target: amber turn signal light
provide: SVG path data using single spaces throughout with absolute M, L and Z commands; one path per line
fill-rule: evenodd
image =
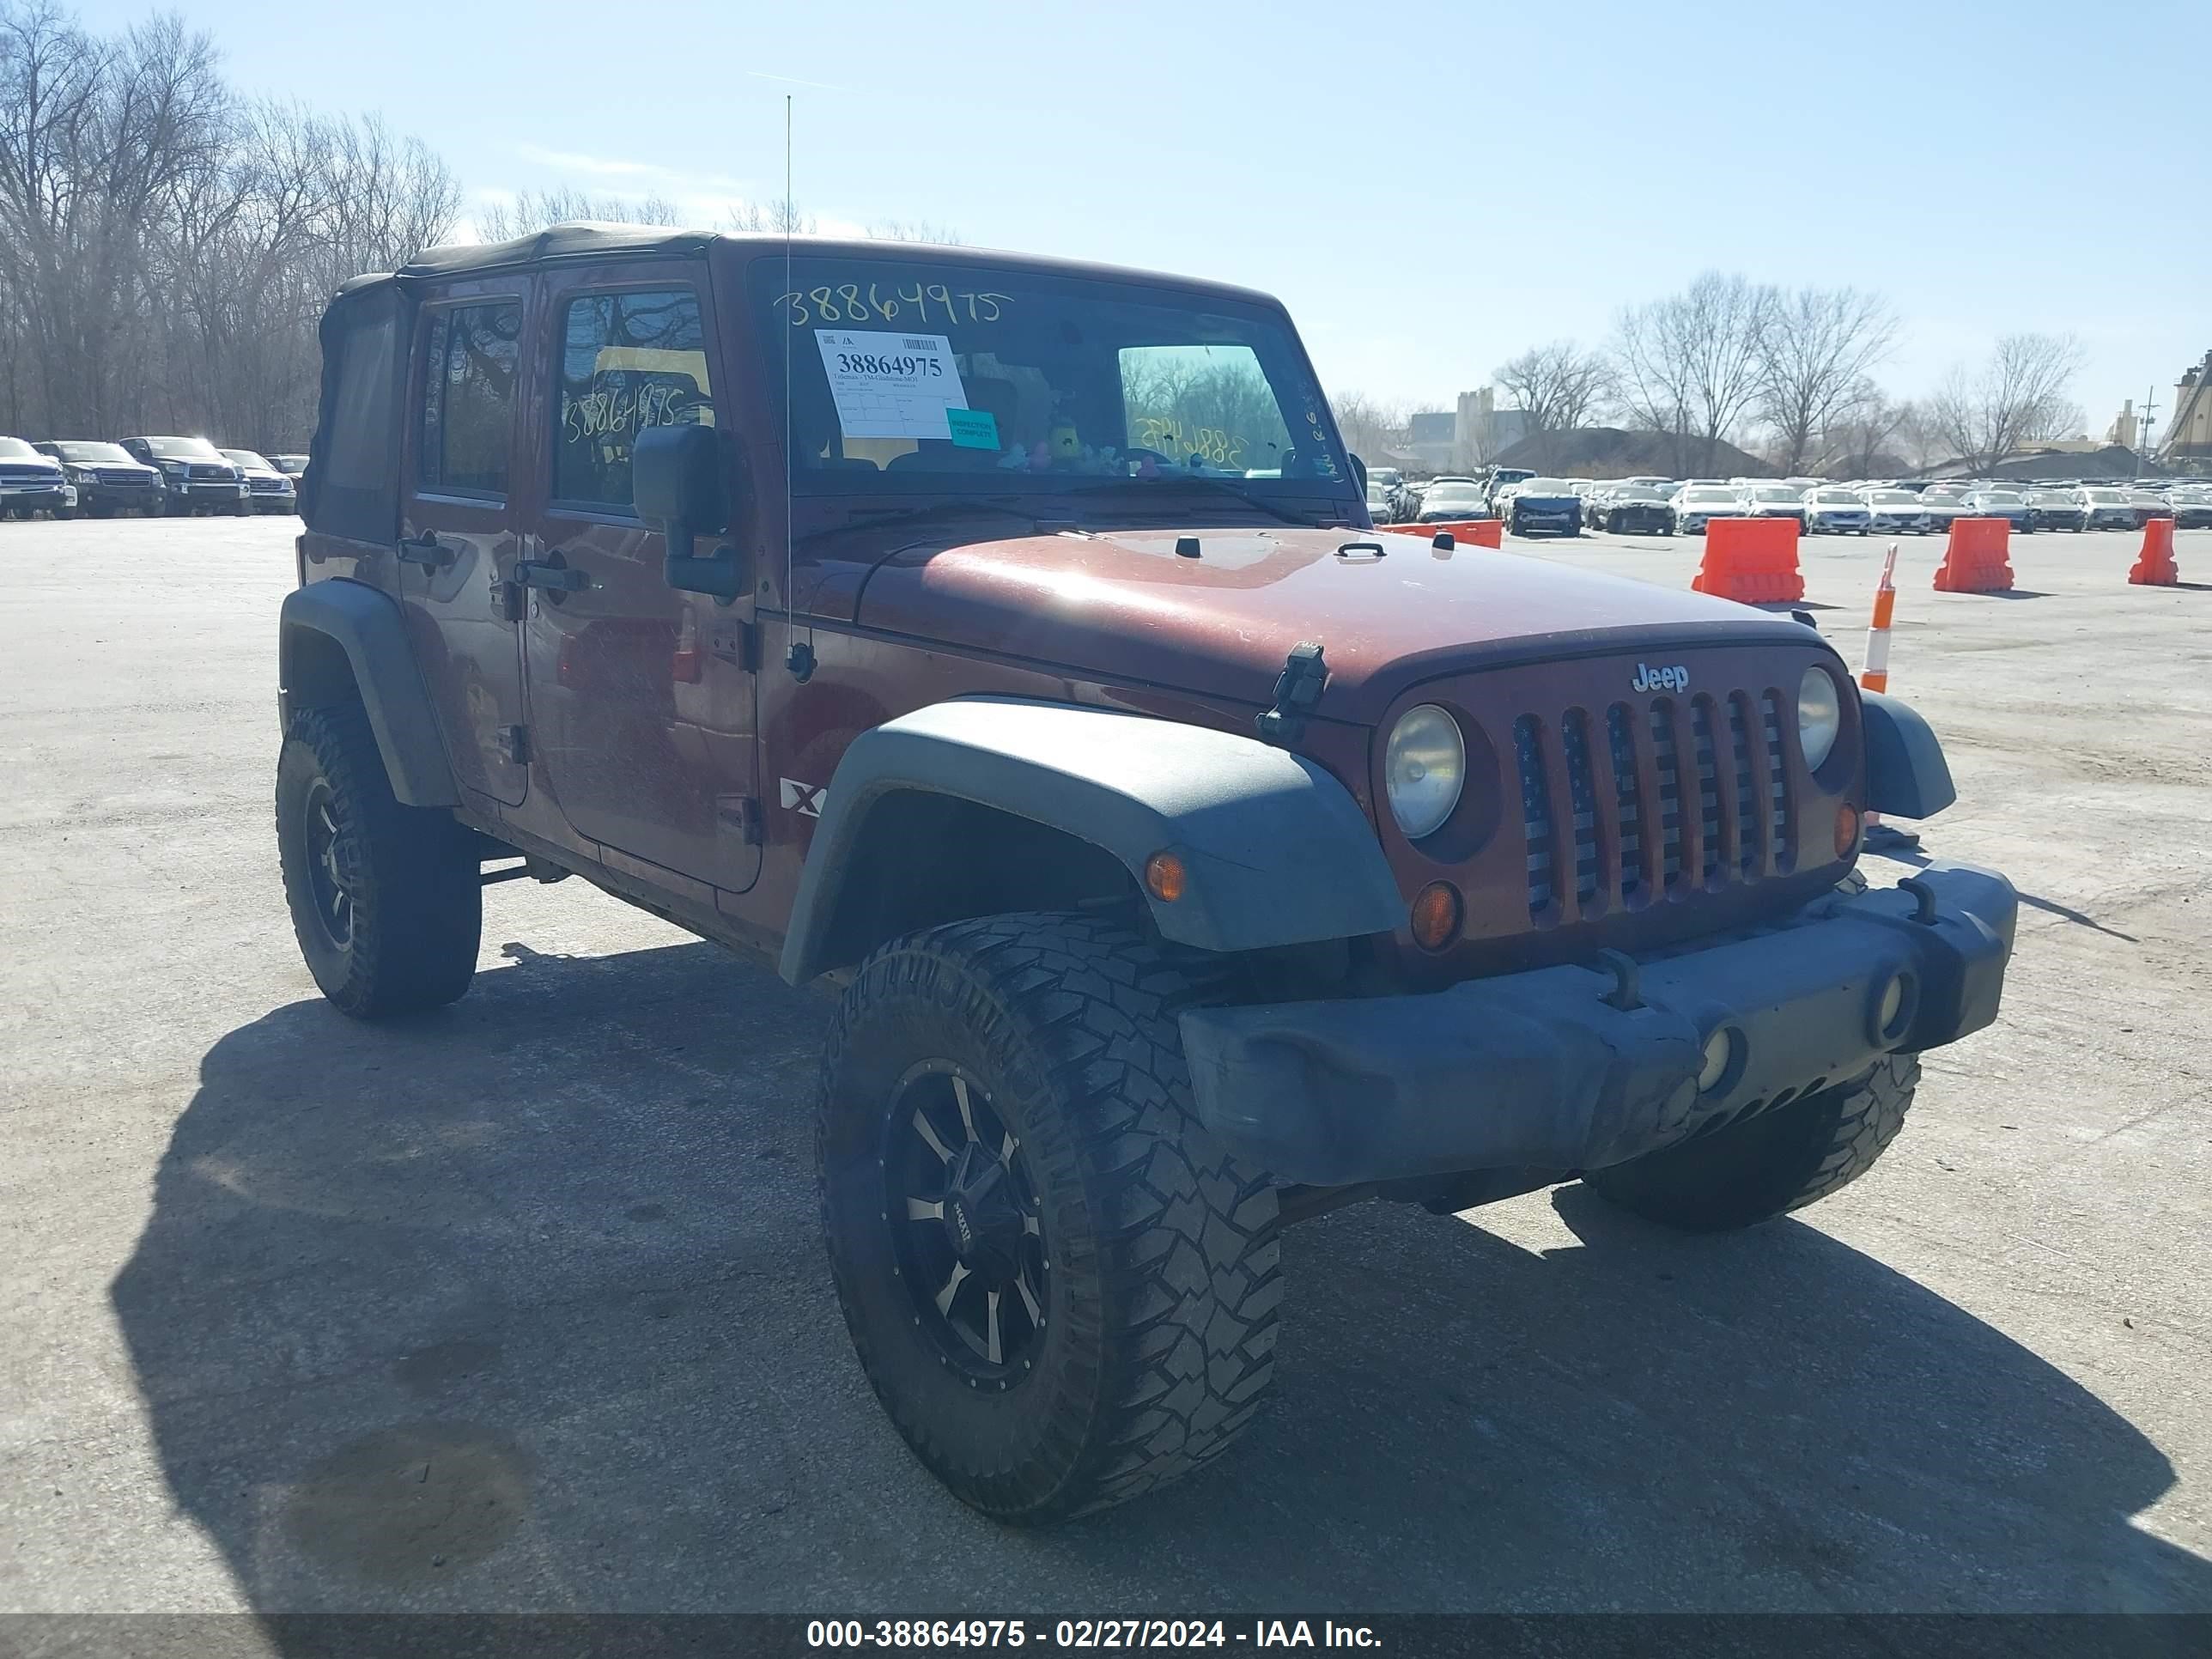
M 1436 881 L 1423 888 L 1414 901 L 1411 911 L 1411 927 L 1416 941 L 1425 949 L 1434 951 L 1443 949 L 1457 937 L 1462 922 L 1462 902 L 1458 890 L 1449 882 Z
M 1838 805 L 1835 823 L 1835 852 L 1838 858 L 1849 856 L 1857 845 L 1861 825 L 1860 815 L 1856 808 L 1848 802 Z
M 1186 867 L 1180 857 L 1171 852 L 1161 851 L 1152 855 L 1145 865 L 1145 877 L 1147 887 L 1154 896 L 1163 902 L 1172 902 L 1182 896 L 1187 886 L 1188 874 Z

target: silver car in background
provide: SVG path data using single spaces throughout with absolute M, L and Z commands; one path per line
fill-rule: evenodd
M 1703 534 L 1711 519 L 1745 516 L 1737 491 L 1724 485 L 1686 484 L 1677 492 L 1672 501 L 1678 532 L 1686 535 Z
M 1936 519 L 1921 495 L 1900 489 L 1873 488 L 1856 492 L 1869 515 L 1869 531 L 1878 534 L 1927 534 L 1936 526 Z
M 1833 485 L 1807 489 L 1802 498 L 1803 527 L 1808 533 L 1869 534 L 1872 519 L 1866 504 L 1856 492 Z

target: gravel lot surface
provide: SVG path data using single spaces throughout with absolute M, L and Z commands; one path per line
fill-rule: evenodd
M 292 580 L 291 520 L 0 525 L 0 1609 L 723 1609 L 866 1614 L 1612 1609 L 2212 1609 L 2212 532 L 2180 534 L 2184 589 L 2126 586 L 2138 537 L 2044 534 L 2015 541 L 2012 597 L 1934 594 L 1935 539 L 1905 542 L 1892 683 L 1945 737 L 1962 802 L 1927 828 L 1927 852 L 2003 869 L 2025 895 L 2019 945 L 1999 1025 L 1931 1058 L 1913 1120 L 1877 1171 L 1837 1199 L 1749 1236 L 1685 1240 L 1620 1218 L 1571 1186 L 1450 1219 L 1370 1205 L 1294 1230 L 1276 1403 L 1230 1459 L 1158 1499 L 1040 1535 L 1005 1531 L 962 1509 L 909 1460 L 850 1355 L 816 1230 L 806 1115 L 827 1003 L 576 883 L 490 890 L 481 977 L 456 1008 L 395 1029 L 356 1027 L 319 1002 L 290 937 L 270 838 L 276 605 Z M 1821 623 L 1857 664 L 1881 544 L 1816 538 L 1803 561 Z M 1697 544 L 1594 538 L 1512 549 L 1684 585 Z

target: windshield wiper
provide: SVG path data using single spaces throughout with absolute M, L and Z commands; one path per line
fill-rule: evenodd
M 1079 497 L 1098 496 L 1110 492 L 1125 493 L 1133 491 L 1153 492 L 1173 488 L 1201 488 L 1234 497 L 1241 502 L 1283 523 L 1305 527 L 1316 527 L 1329 521 L 1301 514 L 1258 497 L 1227 480 L 1200 476 L 1167 477 L 1157 480 L 1119 479 L 1069 492 Z
M 1042 531 L 1045 520 L 1033 511 L 981 497 L 950 497 L 915 505 L 893 507 L 858 505 L 848 507 L 848 522 L 831 528 L 847 530 L 870 528 L 928 518 L 979 513 L 1018 519 Z

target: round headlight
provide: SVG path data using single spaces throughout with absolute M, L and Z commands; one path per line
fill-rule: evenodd
M 1840 705 L 1835 681 L 1828 672 L 1818 666 L 1808 668 L 1800 683 L 1797 708 L 1800 742 L 1808 769 L 1819 769 L 1832 751 L 1840 728 Z
M 1461 732 L 1452 715 L 1436 705 L 1420 705 L 1401 717 L 1389 736 L 1385 758 L 1386 792 L 1393 814 L 1402 833 L 1416 841 L 1433 832 L 1446 820 L 1459 800 L 1465 777 L 1465 749 Z

